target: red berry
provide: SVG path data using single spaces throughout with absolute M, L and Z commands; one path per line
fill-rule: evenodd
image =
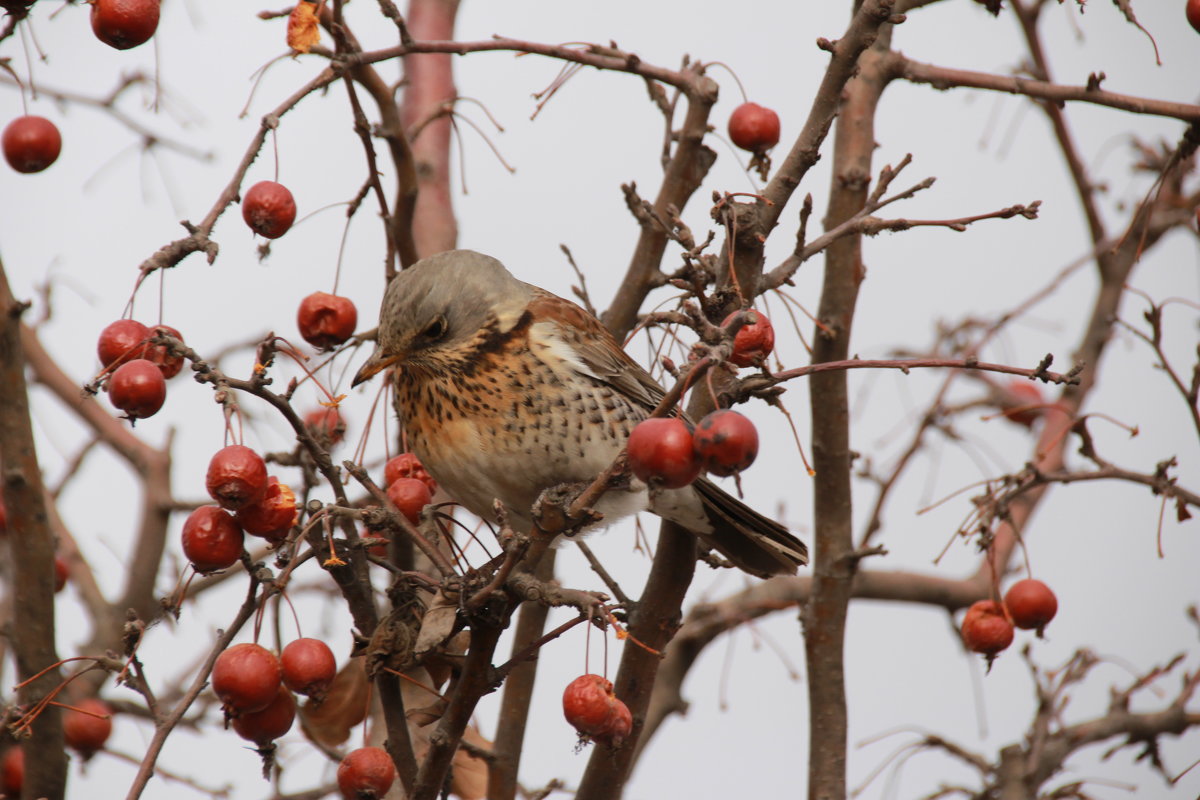
M 7 534 L 7 510 L 2 500 L 0 500 L 0 535 Z
M 1005 595 L 1004 604 L 1015 625 L 1023 629 L 1041 631 L 1056 615 L 1058 604 L 1055 594 L 1045 583 L 1035 579 L 1023 579 L 1012 585 Z
M 372 800 L 383 797 L 391 787 L 395 779 L 395 767 L 389 755 L 380 747 L 363 747 L 349 753 L 339 764 L 337 771 L 337 781 L 340 792 L 346 800 Z
M 772 110 L 751 102 L 746 102 L 737 107 L 730 116 L 728 124 L 728 131 L 730 138 L 736 146 L 745 150 L 758 153 L 769 149 L 779 142 L 780 134 L 780 123 L 778 115 Z
M 378 544 L 374 544 L 367 548 L 369 554 L 385 560 L 388 556 L 388 544 L 385 542 Z M 360 538 L 370 538 L 390 540 L 388 532 L 384 530 L 373 530 L 365 529 L 360 532 Z
M 728 410 L 718 410 L 709 414 L 697 425 L 693 438 L 696 456 L 703 462 L 704 469 L 715 475 L 728 476 L 748 468 L 755 460 L 758 450 L 758 437 L 756 429 L 751 421 L 736 411 Z
M 281 667 L 278 659 L 273 653 L 257 644 L 243 643 L 233 646 L 222 652 L 215 661 L 211 677 L 213 691 L 227 708 L 238 714 L 249 713 L 263 710 L 276 699 L 281 683 Z
M 141 323 L 131 319 L 120 319 L 110 324 L 101 332 L 97 346 L 97 353 L 102 366 L 109 367 L 115 363 L 146 357 L 146 340 L 150 335 L 149 329 Z
M 565 689 L 563 695 L 563 709 L 565 718 L 579 733 L 587 735 L 598 735 L 604 733 L 612 723 L 616 710 L 615 706 L 618 701 L 614 694 L 611 682 L 601 676 L 593 674 L 585 674 L 573 680 Z
M 317 440 L 332 446 L 342 442 L 346 428 L 345 422 L 338 409 L 333 407 L 322 407 L 308 412 L 304 418 L 304 422 L 311 433 Z
M 399 478 L 387 487 L 387 496 L 413 525 L 419 523 L 421 510 L 430 503 L 432 499 L 428 486 L 417 478 Z
M 242 211 L 243 219 L 254 232 L 267 238 L 274 239 L 281 237 L 291 228 L 296 216 L 296 205 L 291 192 L 284 185 L 270 181 L 262 181 L 252 186 L 245 194 L 242 201 Z
M 1200 33 L 1200 0 L 1188 0 L 1185 9 L 1187 20 L 1196 31 Z
M 1013 625 L 1008 618 L 1002 605 L 990 600 L 983 600 L 975 603 L 968 609 L 962 624 L 962 634 L 964 642 L 969 650 L 986 655 L 990 658 L 1007 648 L 1012 642 L 1014 635 Z
M 107 387 L 110 402 L 130 419 L 146 418 L 155 414 L 163 405 L 166 395 L 166 384 L 162 371 L 154 364 L 148 360 L 139 358 L 122 364 L 110 377 Z
M 629 465 L 634 475 L 644 481 L 652 481 L 666 488 L 680 488 L 689 484 L 698 476 L 701 470 L 701 463 L 695 456 L 692 435 L 683 421 L 677 418 L 650 418 L 639 423 L 630 434 L 627 445 Z
M 146 42 L 154 35 L 159 21 L 160 9 L 160 0 L 93 0 L 91 16 L 91 23 L 94 34 L 104 43 L 119 50 L 130 49 Z
M 277 543 L 285 539 L 296 521 L 298 516 L 294 493 L 287 484 L 283 484 L 274 476 L 269 476 L 266 492 L 262 498 L 239 509 L 235 515 L 237 521 L 246 533 L 265 538 L 273 543 Z
M 415 478 L 426 484 L 431 494 L 437 491 L 437 483 L 428 473 L 415 454 L 411 453 L 402 453 L 390 459 L 385 465 L 384 471 L 385 485 L 390 485 L 400 478 Z
M 61 151 L 62 141 L 60 132 L 52 122 L 40 116 L 27 115 L 15 118 L 6 126 L 0 139 L 5 159 L 14 170 L 26 174 L 40 172 L 54 163 Z
M 104 701 L 91 696 L 79 702 L 76 707 L 65 711 L 62 720 L 65 741 L 67 745 L 87 757 L 103 748 L 112 731 L 111 708 Z
M 1004 394 L 1002 401 L 1004 409 L 1003 413 L 1006 418 L 1025 427 L 1031 427 L 1034 423 L 1044 412 L 1045 399 L 1036 385 L 1027 379 L 1015 378 L 1006 384 L 1003 390 Z
M 162 373 L 165 379 L 169 379 L 177 375 L 182 369 L 185 360 L 183 356 L 170 355 L 168 345 L 155 345 L 151 344 L 146 347 L 145 358 L 155 364 Z M 167 334 L 183 342 L 183 338 L 179 331 L 170 326 L 158 325 L 148 332 L 148 336 L 160 333 Z
M 245 506 L 258 501 L 265 496 L 268 484 L 268 477 L 264 460 L 255 451 L 242 445 L 230 445 L 217 452 L 209 462 L 206 479 L 206 487 L 211 497 L 224 508 L 235 511 Z
M 291 729 L 296 715 L 296 700 L 284 686 L 280 685 L 273 700 L 264 708 L 259 711 L 240 713 L 232 719 L 232 728 L 242 738 L 264 747 L 285 734 Z
M 196 570 L 203 573 L 228 568 L 240 559 L 243 549 L 243 532 L 231 514 L 216 506 L 203 506 L 192 512 L 184 524 L 182 532 L 182 545 L 184 553 Z
M 290 642 L 283 650 L 280 657 L 283 683 L 294 692 L 318 699 L 322 699 L 336 677 L 336 660 L 330 648 L 322 641 L 310 638 L 300 638 Z
M 613 713 L 605 729 L 593 737 L 598 741 L 603 742 L 614 748 L 619 747 L 630 734 L 632 730 L 632 715 L 625 703 L 618 698 L 614 697 L 613 708 Z
M 69 578 L 69 569 L 67 564 L 60 556 L 56 555 L 54 561 L 55 583 L 54 590 L 56 594 L 64 589 Z
M 18 745 L 12 744 L 4 753 L 3 757 L 0 761 L 0 788 L 6 796 L 13 798 L 20 798 L 25 774 L 24 756 L 22 748 Z
M 353 335 L 357 324 L 357 312 L 354 303 L 348 298 L 321 292 L 315 292 L 302 300 L 297 313 L 297 324 L 302 337 L 313 346 L 322 349 L 329 349 L 343 343 Z
M 729 360 L 738 366 L 743 367 L 755 366 L 763 363 L 768 355 L 773 351 L 775 340 L 773 328 L 768 318 L 760 312 L 752 309 L 748 312 L 752 315 L 735 334 L 732 350 Z M 721 325 L 727 325 L 732 321 L 733 315 L 729 315 Z

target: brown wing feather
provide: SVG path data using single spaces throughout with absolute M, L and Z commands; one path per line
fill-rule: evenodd
M 576 304 L 545 291 L 535 288 L 535 298 L 529 303 L 529 310 L 536 319 L 555 319 L 559 324 L 559 334 L 571 347 L 596 378 L 608 384 L 625 396 L 651 412 L 666 393 L 662 387 L 634 360 L 626 353 L 608 330 L 593 316 Z
M 780 574 L 795 574 L 798 567 L 809 562 L 805 544 L 793 536 L 779 523 L 755 511 L 703 477 L 691 484 L 697 491 L 712 530 L 708 533 L 696 532 L 707 545 L 718 551 L 742 570 L 764 577 Z M 559 325 L 558 334 L 572 349 L 595 379 L 603 381 L 649 412 L 655 408 L 666 392 L 636 361 L 627 354 L 603 324 L 576 304 L 533 286 L 534 299 L 530 302 L 529 311 L 536 319 L 554 319 Z

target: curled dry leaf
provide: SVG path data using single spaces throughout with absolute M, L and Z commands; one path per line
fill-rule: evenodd
M 406 613 L 404 609 L 393 609 L 376 627 L 366 651 L 368 676 L 373 678 L 383 669 L 390 669 L 399 672 L 404 671 L 414 663 L 413 652 L 420 616 Z
M 439 590 L 431 600 L 425 613 L 417 639 L 415 653 L 418 658 L 438 648 L 453 636 L 457 628 L 460 596 L 456 593 Z
M 368 683 L 365 668 L 365 658 L 351 658 L 339 671 L 323 701 L 319 703 L 309 700 L 298 710 L 303 731 L 308 738 L 327 747 L 337 747 L 347 741 L 353 728 L 363 721 L 367 707 Z
M 482 800 L 487 796 L 488 776 L 488 767 L 485 761 L 460 748 L 454 755 L 451 781 L 451 793 L 464 800 Z M 492 743 L 482 736 L 474 726 L 470 725 L 464 731 L 463 739 L 471 744 L 484 750 L 491 750 Z
M 287 28 L 287 44 L 296 53 L 309 53 L 312 46 L 319 42 L 320 34 L 316 3 L 302 0 L 296 4 L 289 17 Z

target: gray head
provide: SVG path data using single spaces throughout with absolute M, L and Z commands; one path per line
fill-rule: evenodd
M 513 277 L 498 260 L 471 250 L 452 250 L 422 259 L 398 274 L 388 286 L 381 307 L 376 351 L 360 370 L 354 381 L 355 386 L 390 366 L 426 366 L 445 361 L 446 354 L 455 352 L 472 342 L 484 328 L 492 325 L 498 334 L 508 332 L 517 324 L 531 297 L 531 287 Z

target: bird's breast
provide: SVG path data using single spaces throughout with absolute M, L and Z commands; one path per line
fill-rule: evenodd
M 436 480 L 460 503 L 479 516 L 491 518 L 493 499 L 499 499 L 518 517 L 527 520 L 530 507 L 543 489 L 560 483 L 590 480 L 607 467 L 623 447 L 631 429 L 645 414 L 611 387 L 578 371 L 550 350 L 524 340 L 501 352 L 484 354 L 471 370 L 405 370 L 396 376 L 397 399 L 412 448 Z

